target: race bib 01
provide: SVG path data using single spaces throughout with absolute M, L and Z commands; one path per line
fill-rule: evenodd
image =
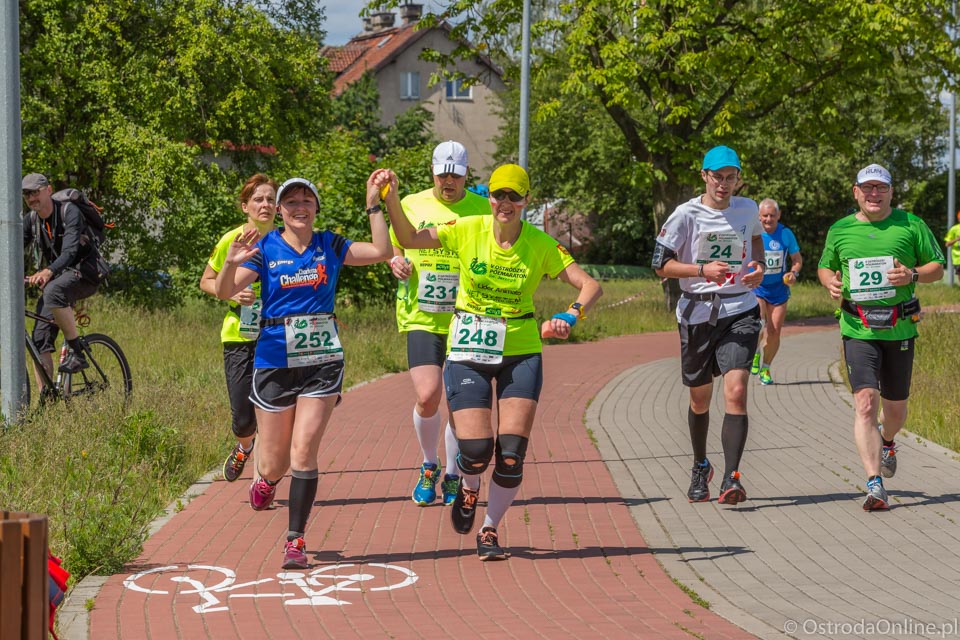
M 765 257 L 766 269 L 765 274 L 779 274 L 783 272 L 784 262 L 784 251 L 765 251 Z

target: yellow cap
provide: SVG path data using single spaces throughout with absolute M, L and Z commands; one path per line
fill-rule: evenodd
M 501 189 L 508 188 L 519 194 L 524 195 L 528 194 L 530 189 L 530 184 L 528 174 L 521 166 L 514 164 L 505 164 L 497 168 L 491 176 L 489 183 L 489 189 L 491 193 Z

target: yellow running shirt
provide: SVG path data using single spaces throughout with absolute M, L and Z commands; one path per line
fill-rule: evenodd
M 405 249 L 405 257 L 410 260 L 412 271 L 407 281 L 398 283 L 396 310 L 397 325 L 400 332 L 422 330 L 437 334 L 447 334 L 457 294 L 459 275 L 459 265 L 456 252 L 444 249 Z M 416 229 L 440 226 L 458 218 L 481 215 L 491 215 L 491 208 L 487 199 L 470 191 L 458 202 L 448 205 L 435 197 L 432 188 L 406 197 L 400 202 L 404 213 Z M 393 245 L 400 247 L 391 226 L 390 234 Z
M 259 311 L 261 303 L 260 296 L 260 282 L 256 281 L 251 285 L 256 296 L 254 305 L 247 307 L 242 307 L 233 301 L 229 301 L 230 307 L 224 319 L 221 331 L 221 343 L 227 343 L 248 342 L 256 340 L 259 333 Z M 218 273 L 222 270 L 229 246 L 234 239 L 244 231 L 245 225 L 241 225 L 223 235 L 216 245 L 209 258 L 207 264 Z
M 537 320 L 532 315 L 534 311 L 533 296 L 544 275 L 555 278 L 574 261 L 566 249 L 550 236 L 524 221 L 518 239 L 510 249 L 503 249 L 495 242 L 492 229 L 493 215 L 451 221 L 438 229 L 438 237 L 444 248 L 458 253 L 461 275 L 455 306 L 459 310 L 488 316 L 508 318 L 503 356 L 541 353 L 542 347 Z M 527 314 L 532 317 L 519 319 Z

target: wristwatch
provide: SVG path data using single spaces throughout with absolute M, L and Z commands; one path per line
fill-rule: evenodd
M 381 212 L 382 208 L 380 204 L 376 204 L 376 205 L 370 207 L 366 209 L 366 214 L 370 215 Z
M 916 268 L 914 268 L 910 271 L 912 271 L 912 280 L 911 278 L 912 283 L 917 283 L 919 279 L 919 273 Z
M 578 318 L 581 320 L 586 318 L 583 308 L 584 305 L 578 302 L 575 302 L 569 305 L 568 309 L 572 309 L 578 311 Z

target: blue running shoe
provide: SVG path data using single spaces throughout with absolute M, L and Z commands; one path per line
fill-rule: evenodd
M 438 464 L 423 463 L 421 467 L 419 479 L 413 491 L 412 500 L 417 504 L 421 506 L 426 506 L 434 502 L 437 497 L 437 482 L 440 475 L 440 468 Z
M 445 474 L 441 483 L 442 498 L 444 506 L 449 506 L 455 501 L 460 482 L 460 477 L 456 475 Z
M 862 506 L 864 511 L 888 510 L 888 496 L 880 478 L 877 477 L 867 482 L 867 493 Z

